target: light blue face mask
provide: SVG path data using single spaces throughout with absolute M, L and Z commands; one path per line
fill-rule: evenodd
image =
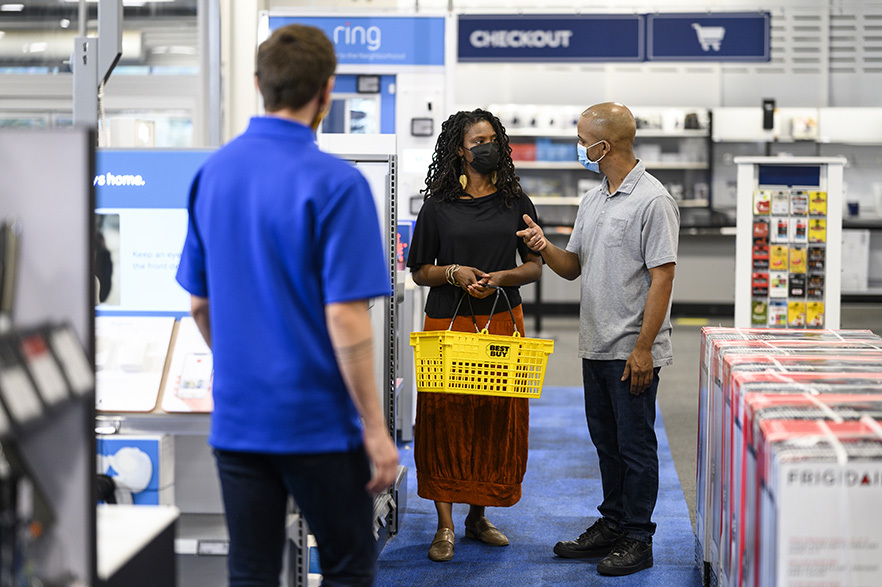
M 580 164 L 590 171 L 597 173 L 601 173 L 599 166 L 599 161 L 602 160 L 606 153 L 595 161 L 591 161 L 587 156 L 587 149 L 604 142 L 603 139 L 587 147 L 584 146 L 580 143 L 577 144 L 578 158 Z

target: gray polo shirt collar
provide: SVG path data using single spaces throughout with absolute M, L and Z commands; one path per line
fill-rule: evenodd
M 645 172 L 645 166 L 643 162 L 638 159 L 636 165 L 628 174 L 618 189 L 614 194 L 610 194 L 608 178 L 604 175 L 600 188 L 601 194 L 605 197 L 611 197 L 620 193 L 625 194 L 631 194 L 637 183 Z

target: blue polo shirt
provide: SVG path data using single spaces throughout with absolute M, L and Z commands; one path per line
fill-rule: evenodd
M 213 393 L 214 405 L 209 444 L 224 450 L 278 453 L 318 453 L 350 450 L 362 444 L 360 421 L 338 368 L 326 324 L 324 305 L 391 295 L 391 284 L 373 198 L 366 180 L 352 165 L 317 149 L 311 129 L 299 123 L 272 117 L 254 117 L 245 132 L 209 157 L 194 179 L 189 200 L 189 226 L 176 279 L 189 293 L 209 299 L 214 370 Z

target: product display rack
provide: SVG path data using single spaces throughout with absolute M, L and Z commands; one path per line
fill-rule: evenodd
M 514 166 L 523 188 L 536 206 L 537 222 L 556 245 L 565 246 L 571 233 L 582 197 L 601 182 L 603 176 L 583 169 L 577 158 L 578 121 L 585 106 L 494 104 L 487 108 L 499 117 L 509 137 Z M 713 171 L 712 114 L 709 109 L 694 107 L 633 107 L 632 111 L 637 124 L 634 152 L 648 172 L 664 184 L 679 205 L 684 226 L 706 226 L 713 217 L 711 188 Z M 523 289 L 534 293 L 528 311 L 534 316 L 536 333 L 542 333 L 543 315 L 547 312 L 570 314 L 577 312 L 579 295 L 578 282 L 570 282 L 551 274 Z
M 843 167 L 846 159 L 814 157 L 740 157 L 735 159 L 738 170 L 736 260 L 735 327 L 806 328 L 839 328 Z
M 562 106 L 522 107 L 511 105 L 493 105 L 490 110 L 499 115 L 509 136 L 515 166 L 522 178 L 522 185 L 537 205 L 576 206 L 586 190 L 599 181 L 601 176 L 588 175 L 576 159 L 577 125 L 581 108 Z M 683 208 L 709 208 L 711 203 L 710 189 L 712 168 L 711 115 L 710 110 L 698 108 L 647 108 L 633 108 L 638 128 L 634 147 L 636 156 L 643 162 L 647 170 L 657 176 Z M 574 210 L 569 210 L 567 216 L 574 216 Z

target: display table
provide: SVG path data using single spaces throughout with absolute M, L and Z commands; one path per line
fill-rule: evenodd
M 118 586 L 132 587 L 161 585 L 172 586 L 176 584 L 176 572 L 174 547 L 175 525 L 180 513 L 177 507 L 168 506 L 102 505 L 97 507 L 97 569 L 98 585 L 107 587 Z

